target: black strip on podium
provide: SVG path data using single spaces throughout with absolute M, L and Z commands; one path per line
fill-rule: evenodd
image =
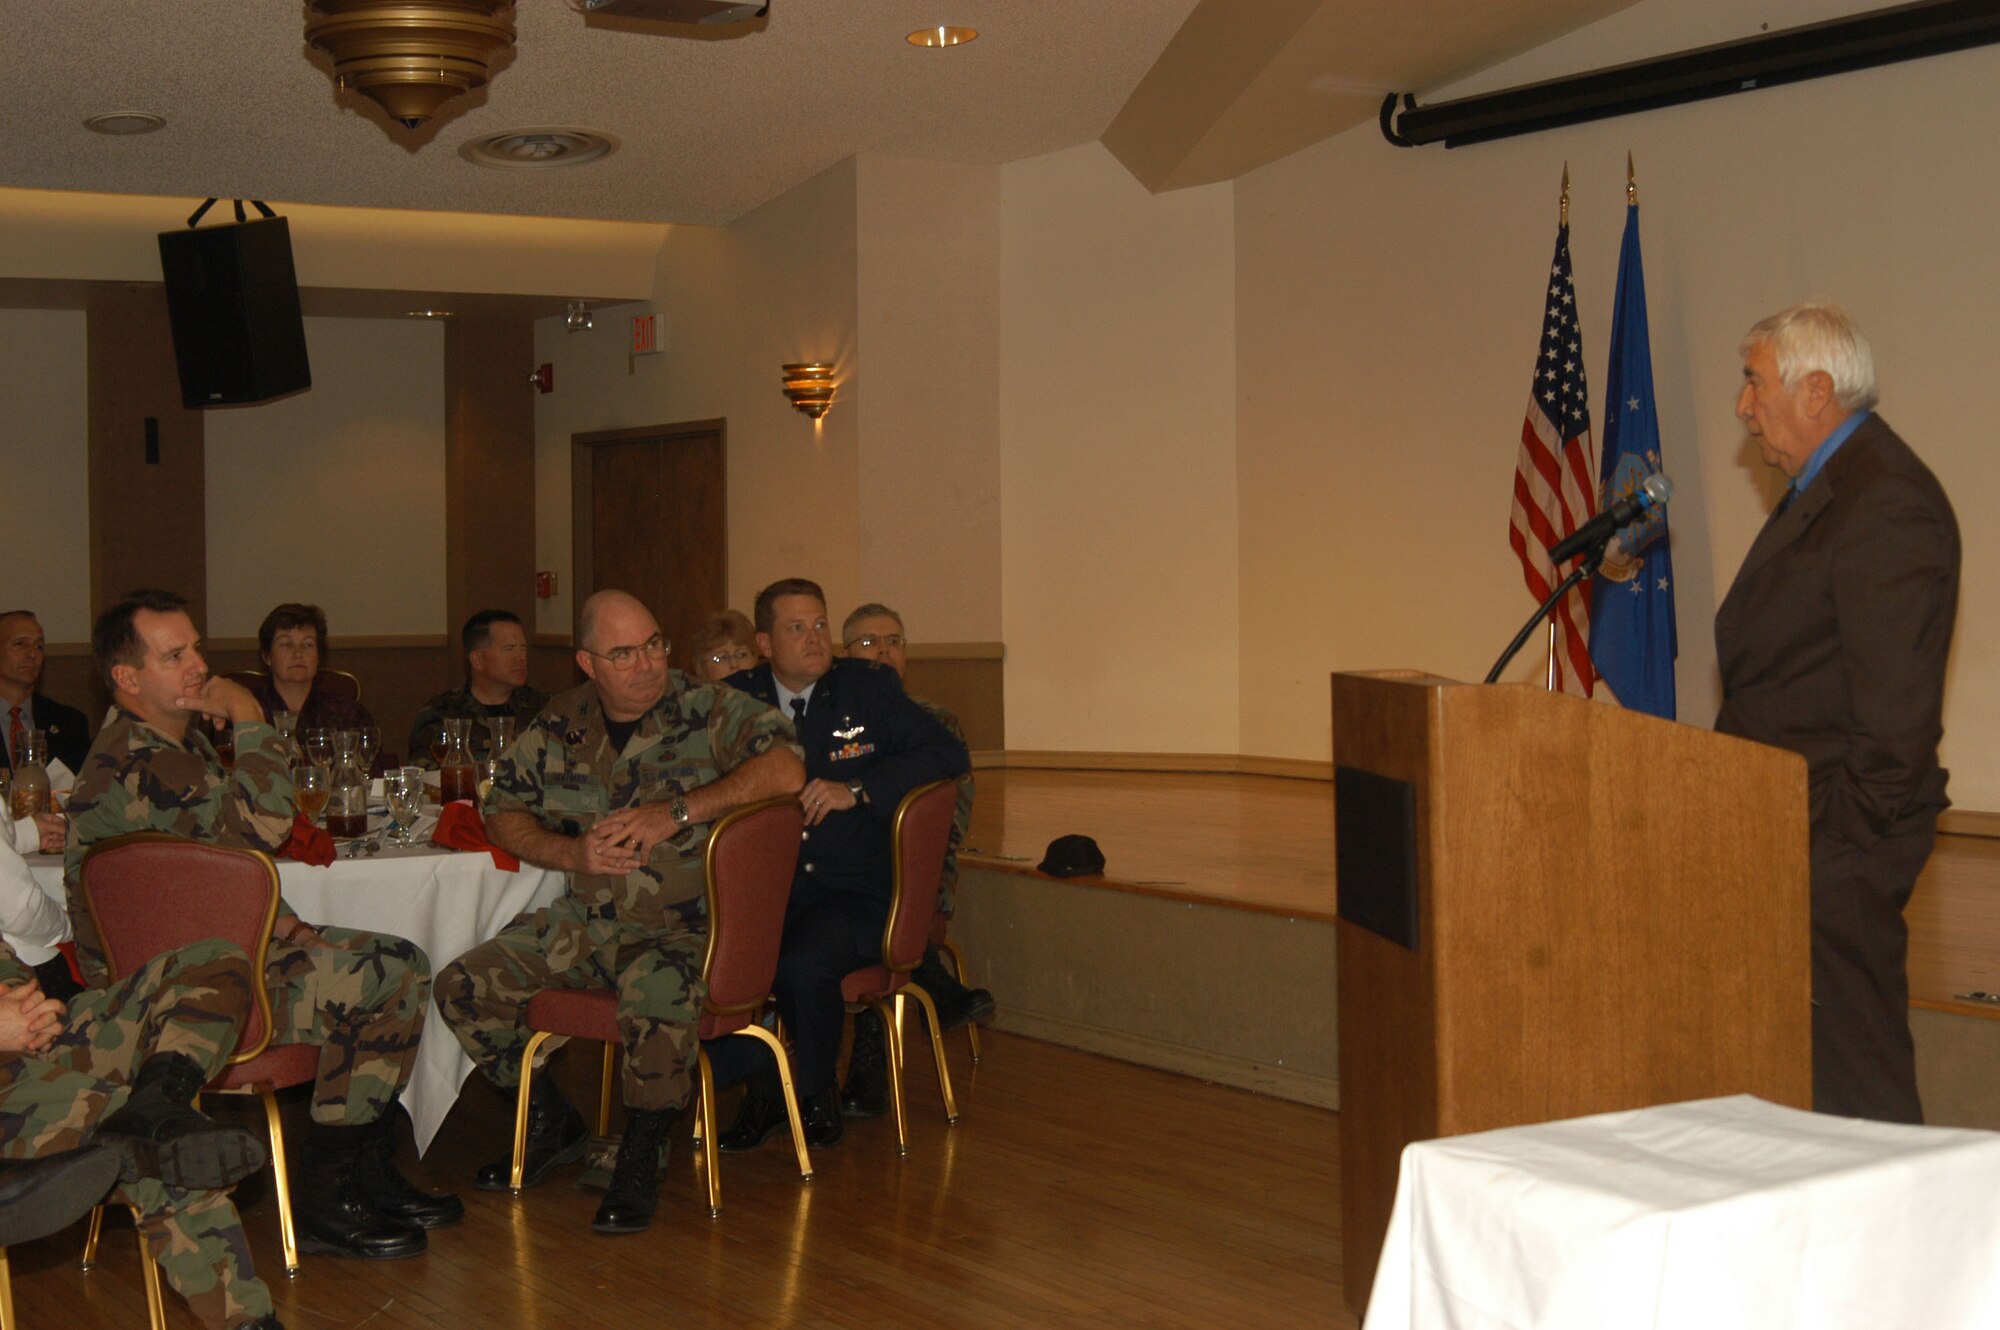
M 1412 783 L 1341 765 L 1335 777 L 1338 916 L 1414 951 L 1418 940 L 1416 790 Z

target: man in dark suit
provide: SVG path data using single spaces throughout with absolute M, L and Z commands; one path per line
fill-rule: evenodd
M 1921 1122 L 1907 1009 L 1905 906 L 1932 845 L 1948 777 L 1937 761 L 1945 671 L 1956 607 L 1961 547 L 1954 515 L 1938 480 L 1872 409 L 1877 396 L 1869 346 L 1839 306 L 1809 303 L 1757 323 L 1743 341 L 1744 385 L 1736 407 L 1767 463 L 1790 476 L 1791 484 L 1749 551 L 1715 619 L 1723 698 L 1717 730 L 1799 752 L 1809 767 L 1813 1014 L 1814 1105 L 1819 1111 L 1888 1121 Z
M 807 822 L 788 909 L 774 991 L 779 1013 L 790 1034 L 807 1138 L 815 1146 L 834 1145 L 843 1135 L 840 1095 L 835 1077 L 844 1013 L 840 982 L 847 973 L 878 962 L 893 889 L 892 820 L 902 797 L 922 784 L 957 776 L 970 766 L 966 749 L 942 724 L 904 693 L 895 671 L 863 660 L 835 660 L 822 590 L 805 579 L 785 579 L 766 588 L 756 600 L 757 642 L 768 663 L 738 672 L 728 680 L 791 719 L 804 752 L 808 780 L 800 795 Z M 725 1149 L 752 1150 L 785 1122 L 782 1092 L 766 1053 L 735 1123 L 717 1142 Z
M 18 747 L 26 731 L 38 728 L 47 732 L 48 758 L 59 760 L 73 773 L 79 772 L 92 742 L 87 718 L 81 712 L 47 698 L 36 691 L 46 655 L 43 631 L 32 610 L 11 610 L 0 614 L 0 740 L 9 769 L 18 764 Z

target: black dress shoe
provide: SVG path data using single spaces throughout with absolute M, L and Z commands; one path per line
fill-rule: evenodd
M 521 1186 L 524 1190 L 540 1183 L 554 1167 L 581 1159 L 589 1146 L 590 1134 L 581 1116 L 553 1084 L 552 1078 L 545 1075 L 534 1081 L 531 1091 Z M 511 1191 L 512 1156 L 480 1168 L 474 1182 L 481 1191 Z
M 723 1152 L 736 1153 L 749 1151 L 760 1147 L 776 1130 L 787 1125 L 787 1115 L 781 1095 L 769 1095 L 754 1087 L 745 1096 L 734 1123 L 717 1137 L 717 1145 Z
M 857 1119 L 877 1118 L 889 1110 L 890 1105 L 886 1030 L 878 1014 L 872 1010 L 865 1010 L 855 1017 L 853 1049 L 850 1056 L 846 1081 L 842 1088 L 841 1109 L 844 1116 Z
M 803 1131 L 808 1145 L 817 1148 L 832 1147 L 844 1137 L 844 1124 L 841 1111 L 841 1096 L 837 1086 L 828 1086 L 825 1090 L 805 1101 L 801 1107 Z
M 58 1231 L 86 1215 L 119 1180 L 120 1162 L 115 1152 L 97 1147 L 85 1147 L 32 1160 L 0 1162 L 0 1248 L 18 1245 Z

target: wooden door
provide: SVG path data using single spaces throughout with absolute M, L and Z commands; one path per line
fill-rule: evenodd
M 689 642 L 703 618 L 727 604 L 725 422 L 716 420 L 579 435 L 573 437 L 573 574 L 576 606 L 596 590 L 614 587 L 634 594 L 652 610 L 674 647 L 669 664 L 687 670 Z

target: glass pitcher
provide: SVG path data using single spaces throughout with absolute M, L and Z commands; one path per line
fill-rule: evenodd
M 23 745 L 14 770 L 10 794 L 11 814 L 16 819 L 51 810 L 51 790 L 46 765 L 46 731 L 42 729 L 26 730 Z
M 442 723 L 444 728 L 444 750 L 440 760 L 440 803 L 475 799 L 477 778 L 474 759 L 468 741 L 470 720 L 466 718 L 445 718 Z
M 327 805 L 326 824 L 328 832 L 337 839 L 366 835 L 369 780 L 359 761 L 354 733 L 343 732 L 336 736 L 335 745 L 336 755 L 330 784 L 331 790 Z

